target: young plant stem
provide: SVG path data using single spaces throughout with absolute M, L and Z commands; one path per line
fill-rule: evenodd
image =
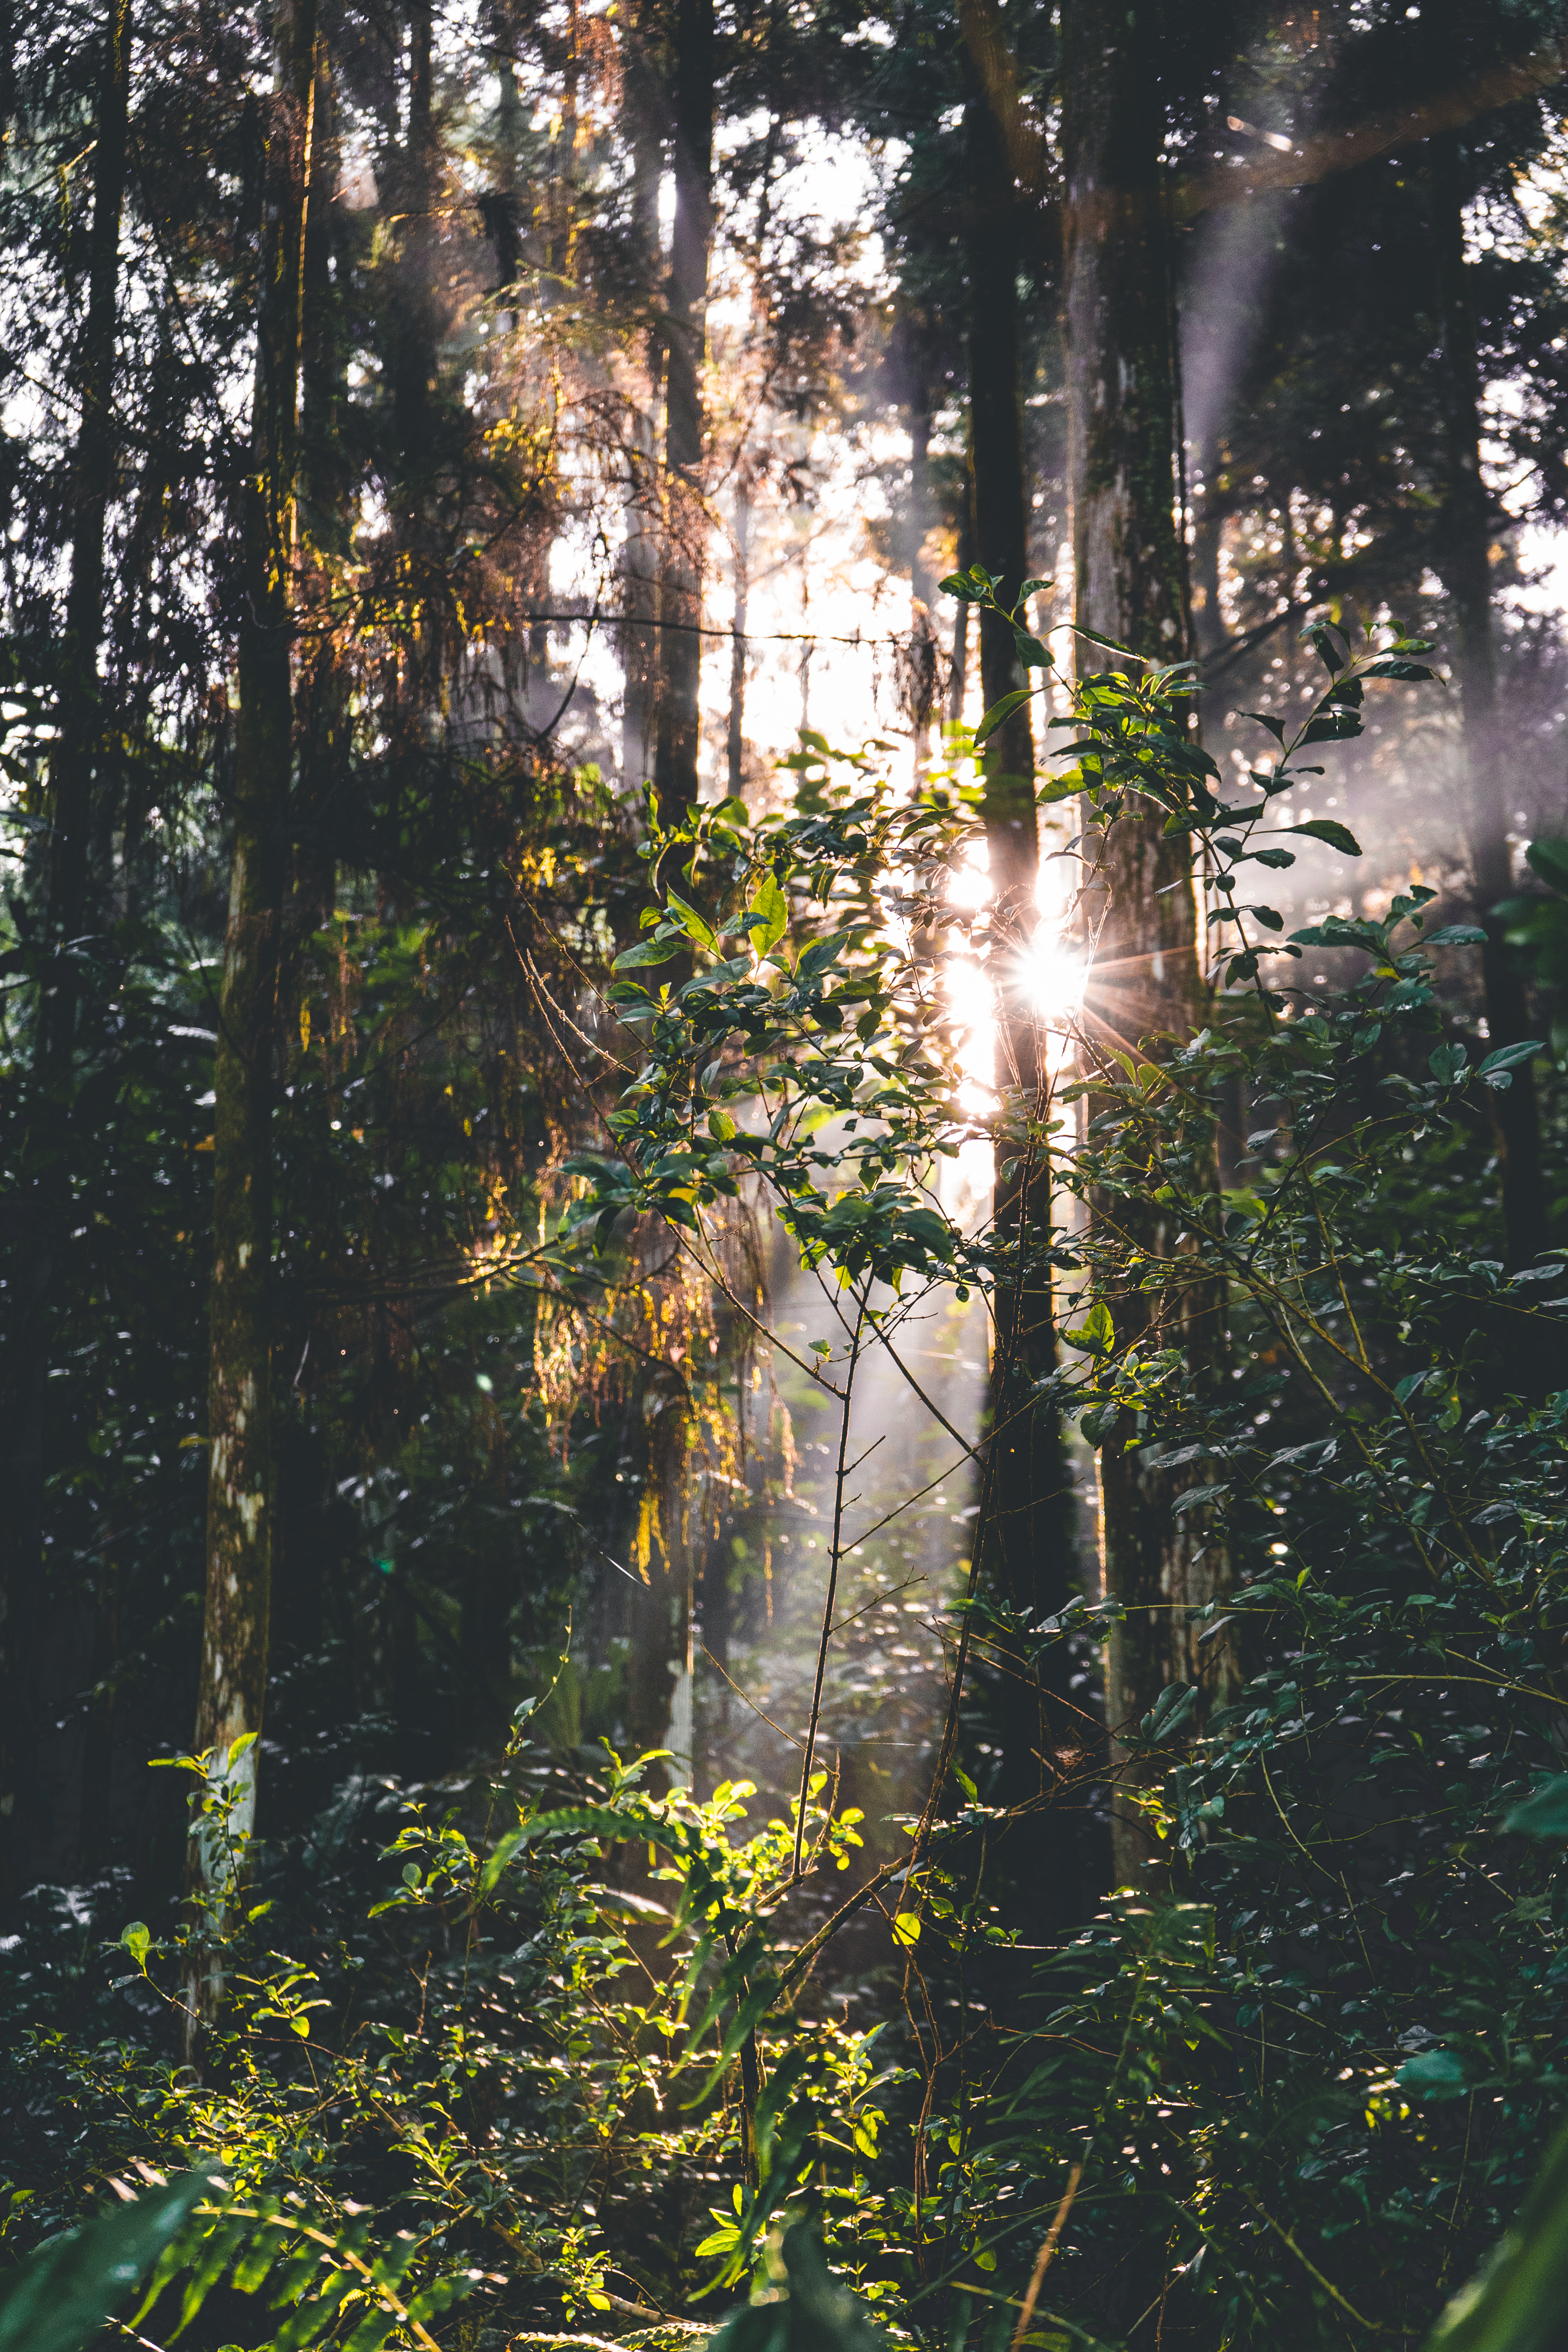
M 860 1354 L 865 1316 L 865 1295 L 861 1294 L 843 1391 L 839 1444 L 835 1489 L 835 1512 L 828 1580 L 822 1621 L 810 1715 L 804 1752 L 795 1843 L 793 1878 L 797 1881 L 801 1876 L 806 1809 L 819 1721 L 826 1661 L 832 1631 L 841 1551 L 845 1486 L 854 1382 Z

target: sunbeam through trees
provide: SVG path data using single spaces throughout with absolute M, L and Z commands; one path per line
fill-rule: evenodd
M 1550 2352 L 1568 2330 L 1568 15 L 1542 0 L 1273 6 L 801 0 L 6 0 L 0 56 L 0 2351 L 425 2351 L 1006 2352 Z

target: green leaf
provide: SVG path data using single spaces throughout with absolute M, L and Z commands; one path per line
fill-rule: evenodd
M 1347 827 L 1330 819 L 1312 819 L 1284 829 L 1290 834 L 1306 835 L 1323 841 L 1346 855 L 1359 856 L 1363 854 L 1360 844 Z
M 815 2226 L 801 2221 L 785 2231 L 781 2251 L 788 2286 L 785 2299 L 751 2306 L 734 2314 L 710 2341 L 707 2352 L 887 2352 L 888 2339 L 873 2320 L 868 2307 L 829 2272 Z
M 1484 1077 L 1492 1073 L 1511 1070 L 1529 1061 L 1545 1050 L 1542 1041 L 1524 1040 L 1499 1048 L 1489 1055 L 1479 1066 L 1479 1074 Z
M 137 1966 L 144 1971 L 147 1954 L 151 1946 L 150 1931 L 144 1924 L 138 1921 L 129 1924 L 122 1931 L 120 1943 L 131 1955 Z
M 1103 1301 L 1096 1301 L 1081 1323 L 1062 1334 L 1068 1344 L 1096 1356 L 1108 1356 L 1115 1346 L 1115 1333 L 1113 1320 L 1110 1310 Z
M 1462 2060 L 1453 2052 L 1438 2049 L 1419 2053 L 1402 2065 L 1394 2078 L 1401 2087 L 1413 2090 L 1430 2099 L 1438 2100 L 1462 2095 L 1468 2086 L 1468 2074 Z
M 1423 943 L 1426 946 L 1468 944 L 1485 944 L 1486 931 L 1475 925 L 1458 924 L 1443 927 L 1428 935 Z
M 1424 664 L 1399 657 L 1384 657 L 1369 664 L 1363 675 L 1369 677 L 1393 679 L 1412 682 L 1429 682 L 1435 678 L 1436 673 Z
M 1568 1773 L 1560 1773 L 1542 1781 L 1528 1798 L 1517 1804 L 1505 1815 L 1502 1825 L 1506 1831 L 1553 1842 L 1568 1841 Z
M 1270 732 L 1283 750 L 1285 741 L 1285 729 L 1282 721 L 1270 715 L 1251 711 L 1240 711 L 1237 715 L 1254 720 Z
M 126 2302 L 210 2186 L 206 2172 L 190 2172 L 157 2191 L 135 2199 L 105 2217 L 39 2246 L 10 2275 L 0 2293 L 0 2352 L 79 2352 Z
M 1527 862 L 1539 878 L 1556 893 L 1568 897 L 1568 840 L 1547 837 L 1528 844 L 1525 854 Z
M 1014 690 L 1004 696 L 984 713 L 976 729 L 973 740 L 977 748 L 998 728 L 1022 706 L 1031 699 L 1036 688 L 1026 688 Z
M 612 969 L 618 972 L 628 969 L 666 963 L 681 951 L 682 943 L 678 937 L 666 936 L 643 942 L 623 952 L 616 959 Z
M 1523 2210 L 1481 2270 L 1447 2307 L 1427 2341 L 1426 2352 L 1547 2352 L 1562 2343 L 1563 2315 L 1568 2308 L 1568 2130 L 1556 2138 Z
M 717 951 L 717 940 L 712 929 L 697 909 L 670 888 L 667 894 L 669 905 L 675 909 L 688 934 L 696 943 L 710 951 Z
M 783 938 L 788 925 L 788 906 L 786 897 L 773 874 L 770 871 L 763 878 L 752 901 L 751 913 L 763 919 L 760 926 L 754 922 L 751 927 L 752 945 L 759 958 L 766 956 Z
M 1144 662 L 1149 658 L 1139 655 L 1123 644 L 1083 625 L 1074 622 L 1068 625 L 1076 635 L 1110 650 L 1124 657 Z
M 1302 746 L 1308 746 L 1321 742 L 1352 740 L 1363 733 L 1363 720 L 1358 711 L 1330 709 L 1312 717 L 1301 738 Z

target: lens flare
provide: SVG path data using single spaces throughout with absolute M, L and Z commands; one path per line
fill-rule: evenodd
M 1030 1008 L 1046 1023 L 1065 1022 L 1077 1013 L 1081 1003 L 1087 979 L 1087 966 L 1058 940 L 1042 933 L 1018 952 L 1015 960 L 1020 990 Z

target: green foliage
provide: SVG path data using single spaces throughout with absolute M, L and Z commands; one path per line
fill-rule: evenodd
M 1040 1101 L 1005 1098 L 989 1130 L 1004 1168 L 1034 1160 L 1096 1213 L 1050 1229 L 960 1224 L 939 1206 L 931 1171 L 975 1135 L 927 944 L 976 834 L 984 772 L 958 759 L 901 799 L 875 746 L 849 756 L 804 738 L 795 811 L 753 823 L 731 802 L 652 831 L 644 942 L 605 989 L 637 1055 L 559 1230 L 531 1261 L 563 1284 L 607 1285 L 650 1218 L 721 1285 L 724 1203 L 762 1196 L 847 1308 L 843 1343 L 805 1344 L 796 1370 L 838 1403 L 865 1352 L 904 1372 L 907 1328 L 931 1299 L 1035 1283 L 1070 1286 L 1069 1354 L 1036 1391 L 1093 1446 L 1192 1471 L 1179 1496 L 1224 1564 L 1196 1655 L 1238 1660 L 1234 1705 L 1210 1705 L 1205 1665 L 1118 1727 L 1123 1771 L 1165 1861 L 1027 1970 L 994 1914 L 994 1844 L 1043 1832 L 986 1802 L 963 1679 L 939 1788 L 870 1868 L 859 1821 L 807 1761 L 798 1806 L 751 1822 L 747 1783 L 657 1793 L 653 1758 L 528 1759 L 524 1707 L 500 1774 L 468 1786 L 346 1791 L 379 1858 L 327 1898 L 319 1872 L 343 1835 L 325 1816 L 294 1854 L 271 1857 L 233 1833 L 233 1787 L 196 1759 L 228 1998 L 198 2081 L 159 2051 L 155 2004 L 174 2022 L 195 1931 L 124 1930 L 115 2031 L 94 2045 L 29 2017 L 12 2063 L 49 2069 L 103 2162 L 221 2163 L 228 2188 L 157 2276 L 158 2294 L 254 2294 L 299 2344 L 412 2331 L 455 2296 L 514 2331 L 712 2309 L 743 2352 L 887 2335 L 928 2346 L 1005 2343 L 1033 2274 L 1031 2340 L 1138 2347 L 1157 2313 L 1199 2341 L 1326 2352 L 1352 2329 L 1414 2339 L 1515 2211 L 1560 2111 L 1568 1987 L 1558 1672 L 1568 1612 L 1562 1535 L 1568 1391 L 1560 1381 L 1568 1257 L 1508 1274 L 1458 1215 L 1411 1213 L 1413 1169 L 1474 1167 L 1487 1102 L 1533 1044 L 1472 1058 L 1444 1018 L 1443 968 L 1476 944 L 1470 926 L 1427 932 L 1428 889 L 1297 931 L 1241 888 L 1291 859 L 1269 813 L 1307 746 L 1352 739 L 1373 682 L 1421 664 L 1398 633 L 1363 650 L 1314 630 L 1329 684 L 1237 798 L 1190 740 L 1184 669 L 1082 680 L 1052 796 L 1082 795 L 1100 835 L 1135 814 L 1204 845 L 1216 983 L 1196 1034 L 1112 1046 L 1087 1028 Z M 1047 1672 L 1114 1621 L 1115 1594 L 1037 1623 L 975 1580 L 958 1612 L 960 1673 L 972 1632 Z M 1199 1289 L 1226 1301 L 1229 1353 L 1201 1381 L 1173 1337 Z M 884 1910 L 861 2017 L 825 1998 L 836 1954 Z M 1239 1104 L 1247 1150 L 1225 1192 L 1211 1176 L 1219 1107 Z M 1499 2294 L 1535 2294 L 1534 2235 L 1503 2256 Z M 1129 1344 L 1113 1309 L 1132 1290 L 1148 1299 L 1147 1339 Z M 1173 1244 L 1155 1249 L 1116 1203 L 1159 1208 Z
M 1089 1224 L 1023 1244 L 991 1228 L 927 1234 L 916 1221 L 931 1168 L 966 1134 L 917 950 L 975 823 L 964 780 L 938 774 L 912 803 L 876 782 L 875 757 L 806 744 L 801 768 L 819 779 L 811 814 L 660 835 L 655 857 L 704 894 L 706 944 L 680 913 L 659 919 L 700 968 L 656 995 L 628 980 L 616 1001 L 648 1048 L 581 1215 L 605 1247 L 622 1205 L 660 1211 L 701 1244 L 703 1208 L 744 1174 L 763 1180 L 802 1252 L 853 1286 L 895 1353 L 902 1314 L 930 1289 L 1068 1276 L 1089 1294 L 1068 1336 L 1078 1352 L 1038 1389 L 1092 1444 L 1203 1469 L 1178 1506 L 1202 1511 L 1229 1590 L 1204 1633 L 1246 1662 L 1241 1700 L 1203 1722 L 1197 1688 L 1173 1684 L 1121 1738 L 1171 1861 L 1173 1889 L 1118 1910 L 1041 1971 L 1047 2023 L 1022 2040 L 1026 2086 L 956 2126 L 921 2218 L 952 2295 L 982 2253 L 1021 2271 L 1074 2166 L 1079 2179 L 1049 2323 L 1118 2341 L 1167 2295 L 1235 2341 L 1263 2329 L 1302 2347 L 1336 2341 L 1343 2324 L 1419 2330 L 1454 2265 L 1505 2220 L 1553 2113 L 1568 1970 L 1556 1877 L 1529 1856 L 1502 1874 L 1489 1858 L 1500 1818 L 1552 1764 L 1564 1594 L 1558 1507 L 1568 1444 L 1559 1255 L 1511 1277 L 1441 1222 L 1414 1231 L 1398 1208 L 1410 1158 L 1464 1137 L 1535 1043 L 1471 1058 L 1444 1030 L 1439 961 L 1479 941 L 1470 925 L 1425 932 L 1431 890 L 1413 885 L 1377 916 L 1327 917 L 1285 938 L 1279 910 L 1241 901 L 1244 871 L 1290 864 L 1272 808 L 1314 747 L 1356 737 L 1372 685 L 1426 678 L 1426 645 L 1395 630 L 1361 650 L 1318 624 L 1307 635 L 1329 680 L 1295 727 L 1264 717 L 1277 749 L 1236 798 L 1187 730 L 1187 671 L 1105 672 L 1078 684 L 1059 782 L 1107 831 L 1136 812 L 1203 844 L 1218 987 L 1199 1034 L 1129 1052 L 1079 1035 L 1079 1073 L 1039 1107 L 1005 1101 L 995 1132 L 1042 1156 L 1062 1108 L 1087 1104 L 1080 1147 L 1056 1160 L 1056 1182 L 1098 1207 Z M 1197 1384 L 1182 1349 L 1159 1339 L 1202 1283 L 1229 1302 L 1233 1378 Z M 1030 1627 L 982 1594 L 974 1608 L 1037 1658 L 1115 1616 L 1116 1598 Z M 765 871 L 796 910 L 778 947 L 731 955 Z M 1250 1130 L 1240 1182 L 1222 1194 L 1211 1176 L 1215 1107 L 1230 1097 Z M 1103 1204 L 1156 1204 L 1181 1244 L 1162 1255 Z M 1147 1297 L 1152 1342 L 1120 1345 L 1109 1302 L 1135 1289 Z M 1290 977 L 1307 951 L 1348 950 L 1343 982 Z M 1440 2265 L 1411 2258 L 1436 2210 L 1454 2215 Z M 1348 856 L 1358 846 L 1343 827 L 1312 819 L 1305 830 Z M 700 1112 L 720 1098 L 735 1125 L 696 1138 Z M 977 570 L 954 588 L 985 604 L 995 583 Z M 986 2213 L 978 2242 L 956 2219 Z
M 1568 1050 L 1568 842 L 1548 836 L 1528 844 L 1526 859 L 1542 890 L 1505 900 L 1494 912 L 1507 943 L 1524 961 L 1537 981 L 1555 992 L 1551 1043 L 1559 1058 Z
M 816 2233 L 808 2222 L 797 2222 L 783 2235 L 767 2296 L 732 2315 L 710 2340 L 710 2352 L 875 2352 L 888 2341 L 869 2317 L 865 2307 L 829 2274 Z
M 104 2217 L 44 2242 L 0 2284 L 0 2352 L 79 2352 L 126 2303 L 151 2266 L 171 2254 L 178 2261 L 182 2225 L 209 2186 L 206 2175 L 195 2172 L 128 2201 Z
M 1427 2352 L 1542 2352 L 1560 2339 L 1564 2309 L 1568 2307 L 1568 2132 L 1559 2136 L 1524 2207 L 1479 2273 L 1447 2307 L 1428 2341 Z

